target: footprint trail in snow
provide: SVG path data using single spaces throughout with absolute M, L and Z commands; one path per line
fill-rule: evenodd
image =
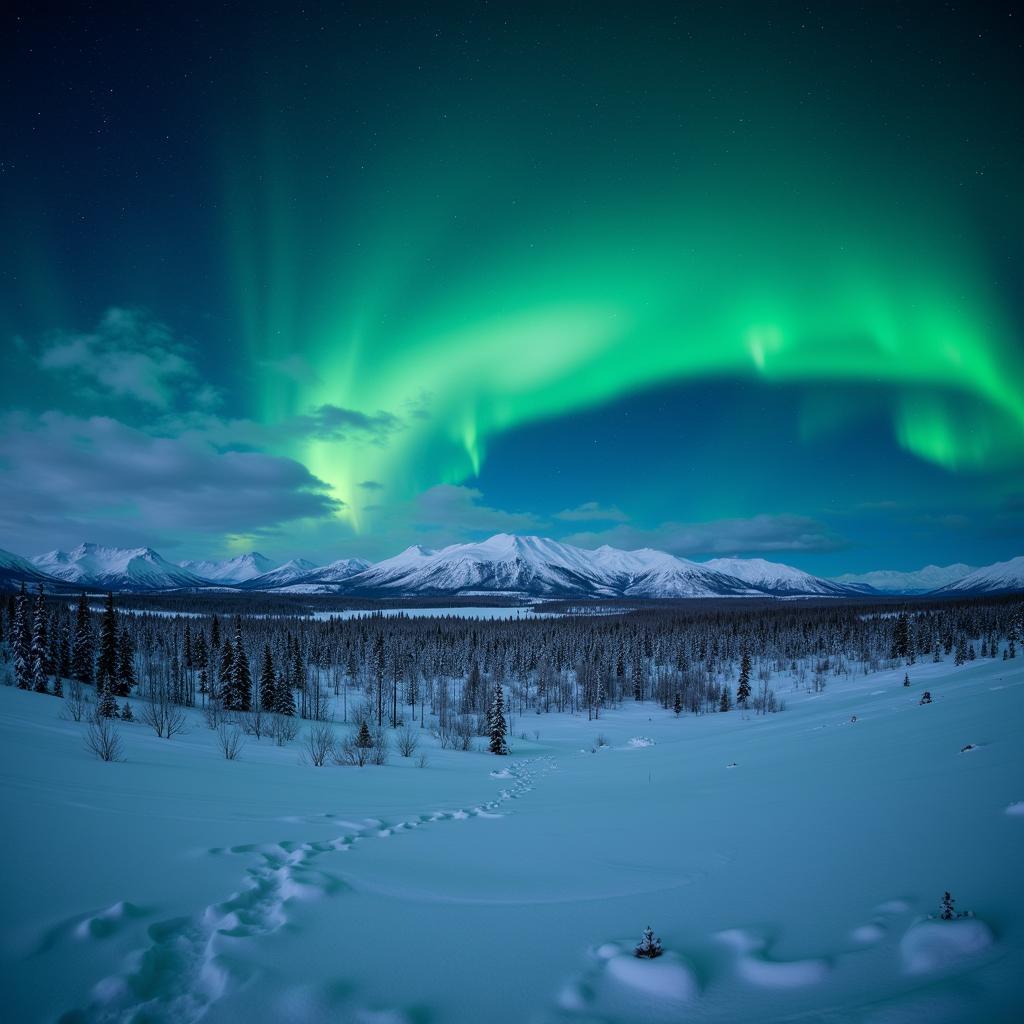
M 550 770 L 556 763 L 549 757 L 509 763 L 497 777 L 510 781 L 493 799 L 469 808 L 433 811 L 392 825 L 375 818 L 353 823 L 325 815 L 315 821 L 336 821 L 347 829 L 334 839 L 305 842 L 287 841 L 212 849 L 208 853 L 256 856 L 258 863 L 247 871 L 247 885 L 226 899 L 210 905 L 193 917 L 183 917 L 155 923 L 148 930 L 149 946 L 133 954 L 123 972 L 106 977 L 95 986 L 89 1006 L 63 1015 L 62 1024 L 125 1024 L 140 1020 L 181 1024 L 197 1021 L 234 985 L 247 979 L 236 957 L 235 941 L 273 934 L 287 923 L 287 902 L 337 892 L 347 888 L 345 883 L 320 869 L 316 863 L 323 854 L 348 851 L 368 840 L 392 837 L 436 822 L 501 817 L 500 806 L 530 791 L 536 774 Z

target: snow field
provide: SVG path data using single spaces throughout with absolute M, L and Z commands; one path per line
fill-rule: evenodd
M 426 739 L 427 769 L 393 755 L 389 767 L 316 769 L 298 764 L 298 750 L 249 741 L 239 762 L 224 762 L 197 714 L 187 735 L 162 741 L 139 725 L 120 726 L 129 761 L 110 765 L 87 759 L 77 725 L 58 719 L 59 700 L 0 689 L 3 819 L 10 830 L 0 888 L 6 923 L 0 933 L 0 970 L 14 1020 L 123 1021 L 477 1021 L 520 1022 L 669 1020 L 992 1021 L 1020 1019 L 1024 957 L 1021 796 L 1024 659 L 913 665 L 909 692 L 899 671 L 831 681 L 820 696 L 791 692 L 777 679 L 789 710 L 767 718 L 730 714 L 679 718 L 650 704 L 625 706 L 600 717 L 532 716 L 515 724 L 540 741 L 515 740 L 511 759 L 439 750 Z M 649 922 L 667 950 L 655 961 L 636 961 L 630 951 Z M 929 921 L 945 888 L 975 919 Z M 601 758 L 589 754 L 599 732 L 609 737 Z M 983 747 L 983 756 L 960 756 L 968 741 Z M 923 688 L 932 690 L 932 705 L 916 703 Z

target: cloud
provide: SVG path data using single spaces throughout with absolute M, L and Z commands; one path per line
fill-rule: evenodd
M 630 518 L 616 506 L 606 506 L 594 501 L 589 501 L 571 509 L 565 509 L 555 514 L 555 518 L 565 521 L 588 521 L 627 522 Z
M 624 524 L 604 531 L 579 532 L 561 539 L 582 547 L 595 547 L 606 544 L 622 548 L 652 547 L 679 555 L 727 555 L 790 551 L 802 552 L 837 550 L 847 543 L 818 521 L 806 516 L 765 514 L 743 519 L 724 519 L 699 523 L 665 522 L 652 529 L 641 529 Z
M 202 383 L 191 359 L 191 349 L 175 339 L 169 327 L 137 309 L 110 307 L 91 334 L 60 331 L 51 334 L 39 358 L 41 369 L 71 375 L 98 397 L 126 398 L 161 409 L 169 408 L 182 388 L 188 386 L 190 403 L 208 407 L 218 400 L 215 391 Z
M 370 491 L 379 491 L 383 489 L 383 485 L 377 481 L 373 480 L 365 480 L 358 483 L 356 486 L 362 489 Z
M 372 415 L 324 403 L 310 413 L 285 423 L 286 428 L 296 429 L 303 434 L 324 440 L 342 440 L 354 435 L 359 435 L 376 443 L 384 443 L 391 434 L 402 428 L 402 421 L 394 414 L 381 410 Z
M 259 363 L 260 367 L 285 377 L 300 385 L 309 386 L 321 383 L 321 379 L 316 373 L 307 359 L 300 354 L 296 353 L 284 358 L 275 360 L 264 360 Z
M 344 504 L 328 494 L 326 485 L 295 460 L 259 452 L 222 451 L 196 436 L 155 437 L 108 417 L 80 418 L 53 411 L 34 417 L 15 412 L 0 419 L 0 485 L 5 499 L 0 504 L 0 531 L 7 537 L 50 530 L 43 543 L 52 547 L 55 533 L 69 540 L 69 528 L 94 536 L 93 527 L 144 532 L 149 543 L 161 535 L 248 533 L 275 528 L 290 521 L 331 518 Z
M 483 496 L 479 490 L 461 485 L 441 484 L 430 488 L 418 495 L 415 501 L 413 516 L 416 525 L 422 527 L 442 527 L 456 533 L 487 533 L 532 531 L 539 528 L 542 521 L 531 513 L 519 512 L 509 512 L 479 504 Z

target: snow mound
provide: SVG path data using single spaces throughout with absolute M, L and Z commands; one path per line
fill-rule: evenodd
M 763 953 L 765 942 L 745 931 L 737 929 L 719 933 L 718 939 L 737 953 L 736 969 L 739 976 L 749 983 L 761 988 L 788 989 L 802 988 L 816 984 L 823 980 L 831 968 L 825 960 L 813 959 L 794 961 L 778 961 L 768 959 Z
M 654 960 L 640 959 L 631 955 L 619 955 L 607 960 L 607 975 L 616 982 L 657 1001 L 688 1002 L 698 995 L 698 986 L 694 973 L 685 963 L 666 954 Z
M 982 922 L 976 919 L 964 919 L 955 921 L 926 920 L 911 926 L 901 939 L 900 950 L 905 972 L 912 974 L 921 974 L 955 966 L 962 961 L 978 955 L 993 944 L 994 938 L 989 928 Z
M 655 745 L 655 741 L 649 737 L 639 736 L 635 736 L 628 741 L 627 746 L 635 748 L 640 748 L 649 747 Z
M 1024 801 L 1017 801 L 1007 806 L 1005 810 L 1005 814 L 1012 816 L 1024 816 Z
M 877 943 L 883 938 L 885 933 L 883 928 L 878 923 L 869 923 L 853 929 L 850 936 L 852 941 L 861 945 L 869 945 Z

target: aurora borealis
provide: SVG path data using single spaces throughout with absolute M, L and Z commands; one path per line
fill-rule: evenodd
M 0 331 L 5 335 L 0 462 L 12 501 L 0 524 L 12 549 L 129 536 L 192 556 L 256 546 L 270 554 L 384 556 L 411 542 L 443 543 L 508 527 L 591 543 L 653 543 L 686 555 L 775 553 L 816 572 L 1009 558 L 1024 535 L 1024 399 L 1020 15 L 1010 3 L 958 9 L 946 5 L 562 4 L 334 5 L 301 13 L 202 8 L 152 16 L 5 14 L 5 72 L 12 104 L 0 177 L 5 242 L 0 264 Z

